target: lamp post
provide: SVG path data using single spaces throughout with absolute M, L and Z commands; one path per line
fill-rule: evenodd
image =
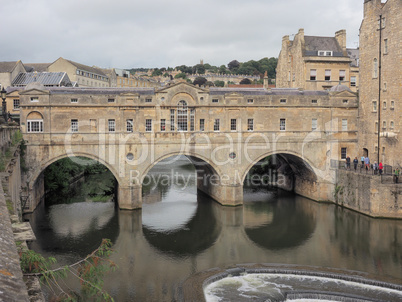
M 4 90 L 4 86 L 0 92 L 2 101 L 2 114 L 5 121 L 7 121 L 7 104 L 5 100 L 6 100 L 6 93 L 7 93 L 5 89 Z

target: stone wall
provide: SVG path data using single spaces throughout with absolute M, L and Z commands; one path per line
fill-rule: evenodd
M 340 205 L 367 215 L 374 217 L 401 218 L 402 216 L 402 184 L 382 183 L 379 175 L 362 174 L 344 170 L 336 170 L 336 180 L 334 196 L 335 202 Z M 390 176 L 382 176 L 386 178 Z
M 0 186 L 0 261 L 0 301 L 28 301 L 27 288 L 22 278 L 23 278 L 19 263 L 19 257 L 14 239 L 11 223 L 2 186 Z

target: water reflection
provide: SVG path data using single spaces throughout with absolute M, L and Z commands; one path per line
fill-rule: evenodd
M 110 203 L 88 203 L 84 197 L 81 203 L 43 207 L 30 216 L 37 240 L 31 248 L 60 259 L 69 254 L 70 262 L 88 254 L 99 245 L 101 238 L 110 238 L 113 242 L 114 253 L 112 259 L 120 268 L 106 277 L 105 288 L 118 301 L 165 301 L 180 300 L 180 284 L 194 273 L 217 267 L 225 268 L 242 263 L 279 263 L 355 270 L 373 274 L 379 278 L 386 277 L 397 278 L 402 284 L 402 221 L 374 219 L 328 204 L 319 204 L 299 196 L 275 190 L 267 190 L 252 188 L 244 190 L 245 205 L 241 207 L 224 207 L 205 196 L 197 195 L 194 170 L 190 169 L 184 160 L 183 165 L 177 163 L 160 169 L 170 175 L 165 183 L 149 183 L 144 192 L 144 197 L 149 196 L 140 211 L 120 211 Z M 180 172 L 184 177 L 178 182 L 171 181 L 172 177 L 178 179 L 171 170 Z M 150 175 L 157 176 L 159 172 L 150 170 Z
M 254 202 L 247 201 L 244 206 L 244 222 L 245 232 L 250 239 L 261 247 L 271 250 L 276 250 L 295 247 L 300 245 L 310 238 L 316 226 L 316 222 L 314 210 L 309 207 L 307 203 L 302 202 L 296 203 L 293 194 L 286 192 L 273 189 L 276 191 L 266 191 L 267 200 Z M 256 195 L 263 196 L 261 188 Z M 245 192 L 246 196 L 251 189 L 246 188 Z M 248 199 L 255 194 L 249 193 Z

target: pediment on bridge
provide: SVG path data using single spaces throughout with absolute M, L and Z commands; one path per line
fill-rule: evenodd
M 202 88 L 186 82 L 181 82 L 165 87 L 159 90 L 157 90 L 157 93 L 166 93 L 172 90 L 188 90 L 189 88 L 194 90 L 197 93 L 204 93 L 208 92 L 208 90 L 204 88 Z
M 24 90 L 19 92 L 20 95 L 49 95 L 50 93 L 50 91 L 46 90 L 41 90 L 36 88 L 32 88 L 34 89 Z
M 139 98 L 140 94 L 139 96 L 139 93 L 136 93 L 129 92 L 125 93 L 121 93 L 120 96 L 124 97 L 133 98 Z
M 355 97 L 358 95 L 355 93 L 350 91 L 344 90 L 345 91 L 335 92 L 331 93 L 333 97 Z
M 245 95 L 235 92 L 231 92 L 233 93 L 228 93 L 224 95 L 225 100 L 226 99 L 231 98 L 241 98 Z

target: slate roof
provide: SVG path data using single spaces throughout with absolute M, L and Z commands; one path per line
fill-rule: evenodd
M 27 72 L 35 72 L 33 71 L 40 72 L 46 72 L 48 67 L 51 63 L 28 63 L 24 64 L 24 65 Z
M 65 60 L 67 61 L 79 69 L 85 71 L 95 74 L 103 76 L 108 77 L 103 71 L 97 68 L 88 66 L 83 64 L 78 63 L 70 60 Z
M 210 87 L 210 95 L 223 95 L 232 93 L 236 93 L 244 95 L 262 95 L 260 96 L 267 95 L 328 95 L 328 91 L 322 90 L 313 91 L 313 90 L 300 90 L 293 88 L 272 88 L 271 90 L 267 90 L 263 88 L 214 88 Z
M 329 37 L 309 36 L 304 36 L 305 44 L 305 50 L 304 48 L 305 55 L 310 56 L 318 55 L 318 51 L 322 50 L 327 51 L 332 51 L 334 57 L 343 57 L 343 54 L 342 49 L 338 43 L 335 37 Z
M 16 61 L 12 61 L 14 62 L 0 62 L 0 73 L 5 73 L 12 72 L 18 62 Z
M 51 94 L 78 94 L 101 95 L 105 95 L 112 94 L 110 95 L 116 94 L 131 93 L 143 95 L 154 95 L 155 93 L 154 88 L 99 88 L 75 87 L 71 88 L 59 87 L 51 87 L 49 90 Z
M 67 74 L 64 72 L 34 72 L 32 73 L 19 73 L 17 77 L 12 81 L 12 86 L 16 86 L 23 87 L 29 84 L 34 82 L 38 82 L 46 86 L 70 86 L 72 85 Z

